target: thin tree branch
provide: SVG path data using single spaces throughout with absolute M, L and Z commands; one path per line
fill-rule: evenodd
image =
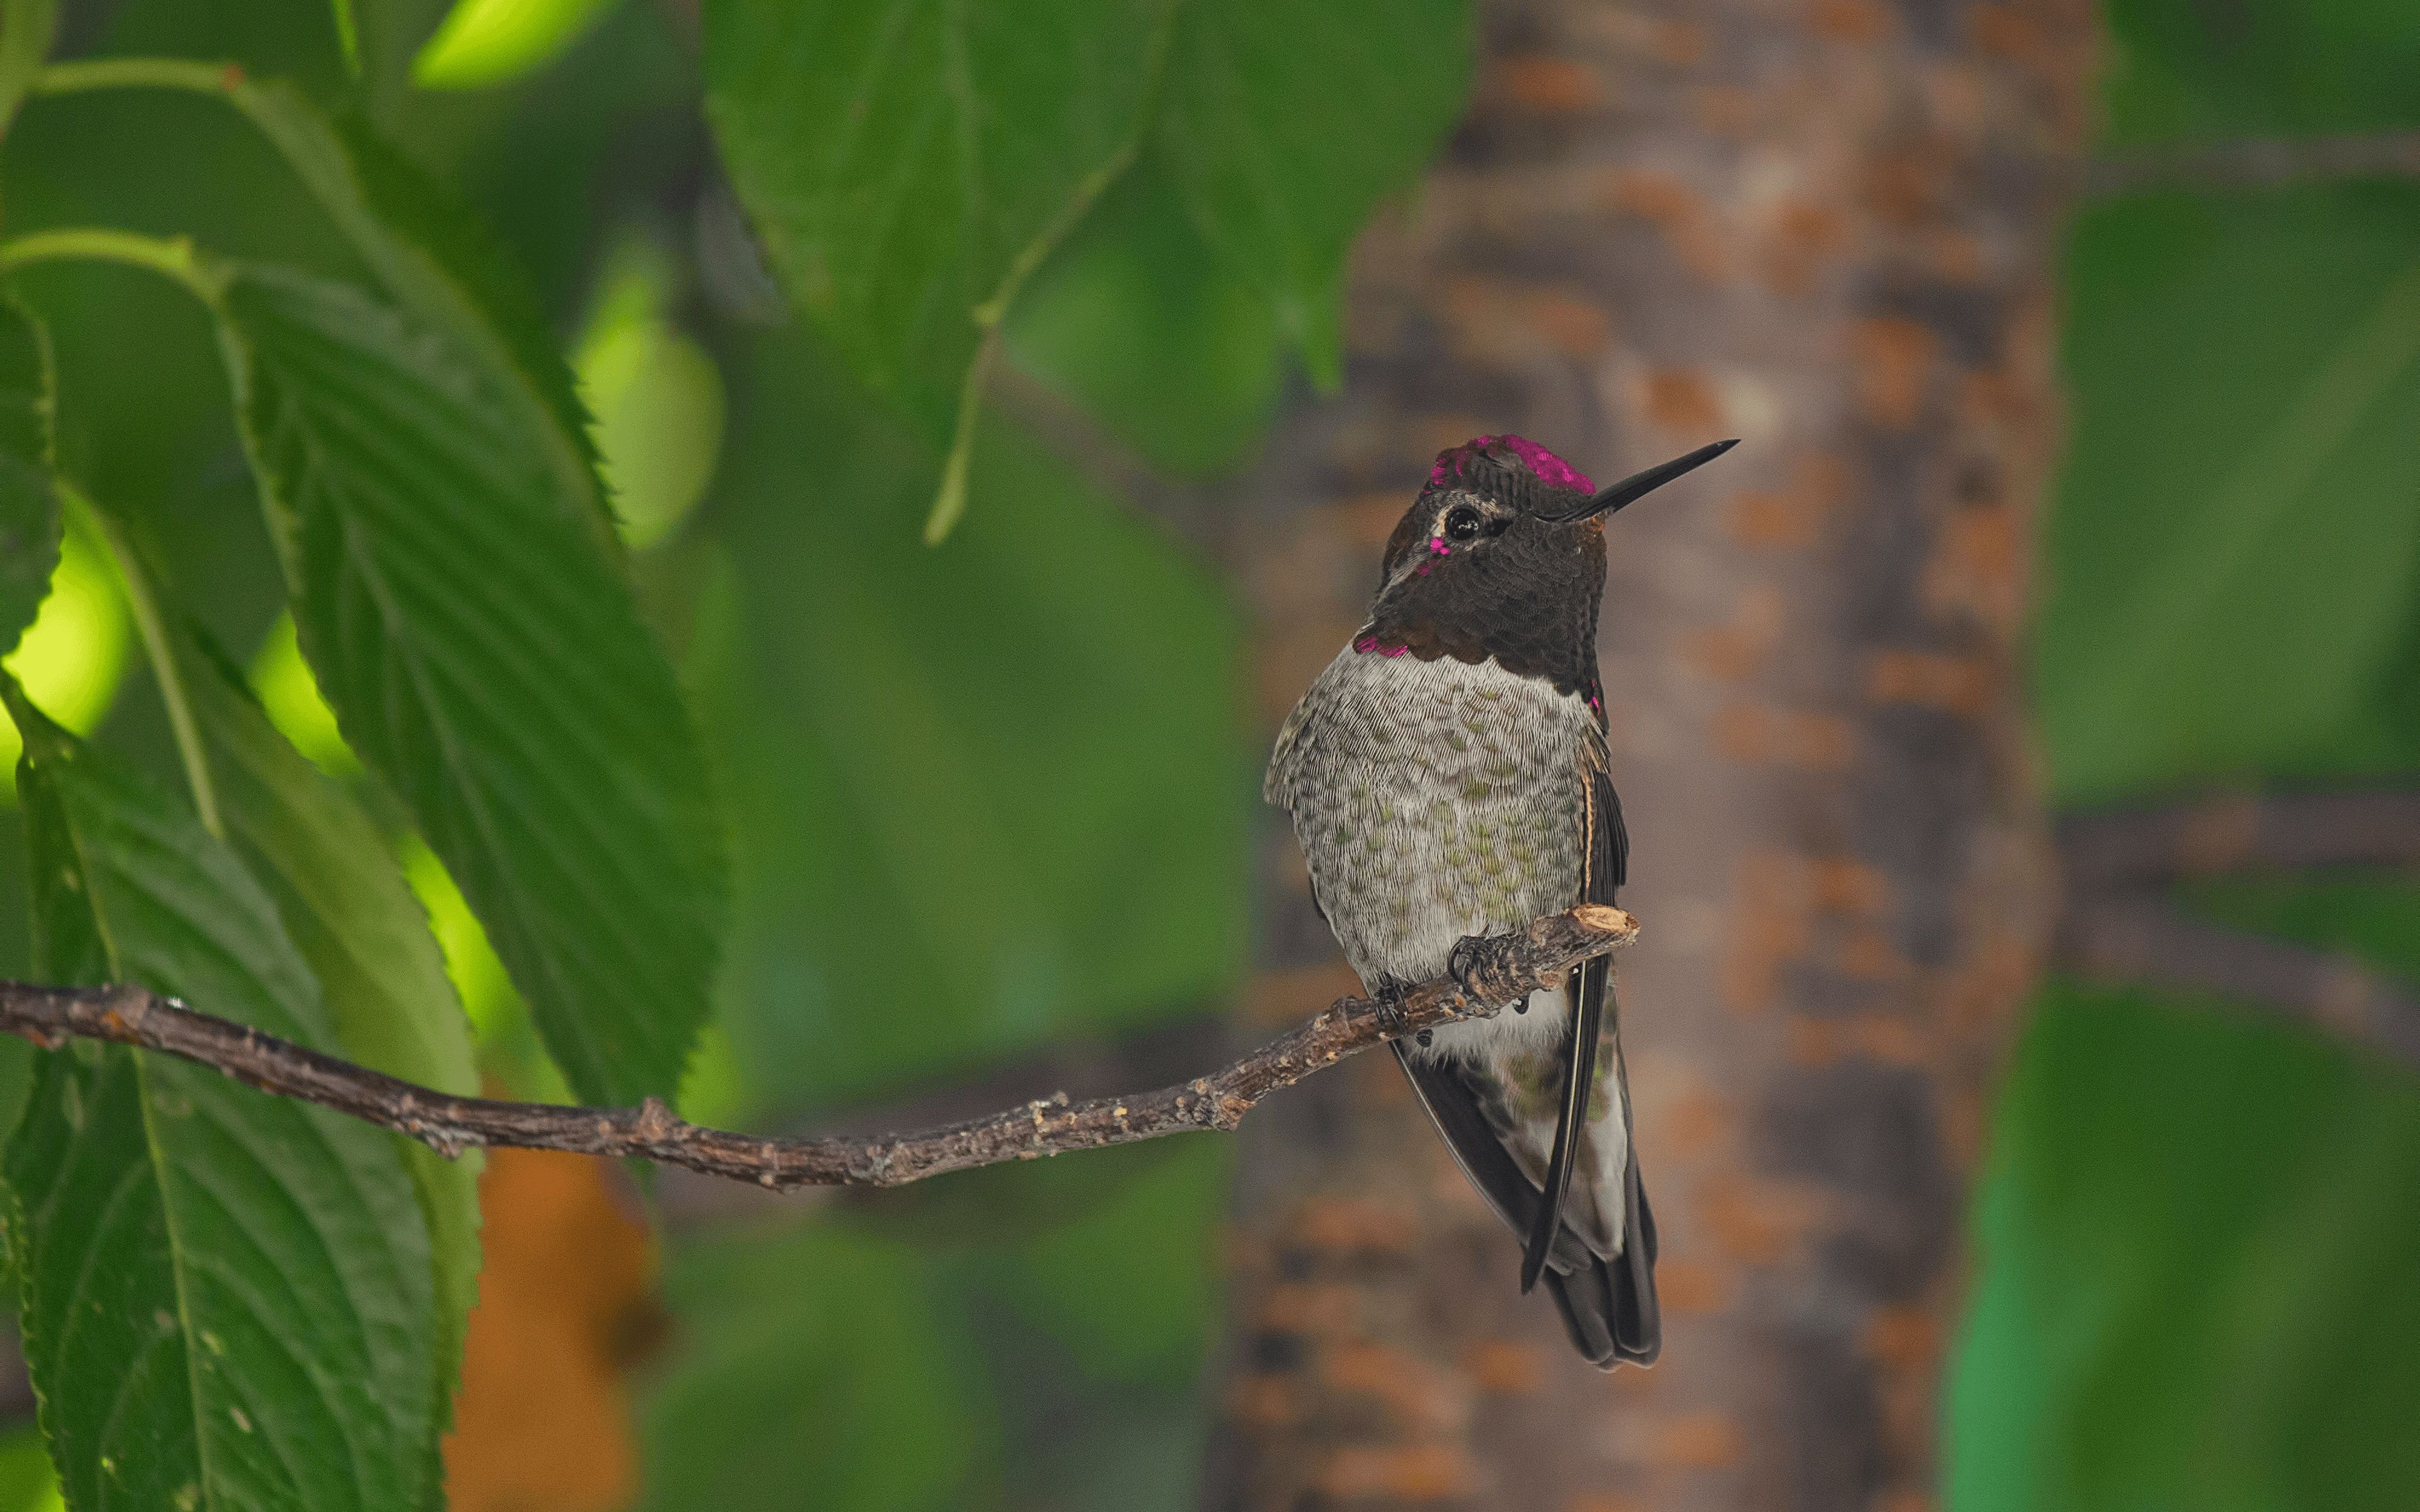
M 2169 895 L 2175 883 L 2233 872 L 2342 867 L 2420 868 L 2420 791 L 2386 790 L 2304 794 L 2217 794 L 2159 806 L 2066 815 L 2055 826 L 2065 896 L 2054 963 L 2083 978 L 2211 995 L 2276 1012 L 2347 1038 L 2412 1069 L 2420 1070 L 2420 997 L 2412 987 L 2350 956 L 2223 926 L 2195 916 Z
M 2292 183 L 2367 177 L 2420 178 L 2420 131 L 2280 139 L 2238 139 L 2151 147 L 2113 153 L 2097 160 L 2089 168 L 2085 191 L 2090 197 L 2105 197 L 2160 188 L 2270 189 Z
M 2069 896 L 2079 899 L 2230 871 L 2341 866 L 2420 867 L 2420 791 L 2387 789 L 2308 794 L 2217 794 L 2170 805 L 2071 815 L 2058 820 L 2055 836 Z
M 1074 1037 L 1053 1041 L 1025 1056 L 989 1061 L 961 1080 L 943 1080 L 883 1099 L 822 1110 L 811 1119 L 783 1121 L 778 1125 L 792 1134 L 845 1140 L 852 1134 L 954 1122 L 1034 1097 L 1063 1093 L 1079 1102 L 1135 1087 L 1155 1087 L 1202 1066 L 1227 1060 L 1242 1049 L 1228 1016 L 1198 1003 L 1182 1017 L 1109 1038 Z M 755 1185 L 675 1168 L 662 1171 L 655 1185 L 653 1205 L 667 1225 L 676 1227 L 752 1218 L 799 1199 L 795 1193 L 768 1192 Z
M 2104 898 L 2086 911 L 2071 913 L 2062 927 L 2056 964 L 2081 976 L 2212 995 L 2273 1011 L 2355 1041 L 2408 1068 L 2420 1071 L 2420 1001 L 2404 985 L 2350 957 L 2213 924 L 2156 895 Z
M 516 1147 L 645 1159 L 770 1188 L 894 1186 L 949 1171 L 1126 1143 L 1194 1130 L 1231 1130 L 1265 1095 L 1388 1040 L 1500 1010 L 1558 980 L 1576 964 L 1630 944 L 1637 921 L 1620 909 L 1588 903 L 1485 941 L 1469 953 L 1469 994 L 1450 975 L 1413 987 L 1392 1012 L 1367 998 L 1343 997 L 1312 1020 L 1212 1074 L 1153 1091 L 1072 1103 L 1063 1097 L 908 1134 L 771 1139 L 690 1124 L 653 1098 L 637 1109 L 565 1106 L 448 1096 L 211 1016 L 137 987 L 61 988 L 0 982 L 0 1027 L 52 1049 L 78 1036 L 151 1049 L 204 1065 L 266 1092 L 301 1099 L 412 1137 L 449 1156 L 472 1147 Z

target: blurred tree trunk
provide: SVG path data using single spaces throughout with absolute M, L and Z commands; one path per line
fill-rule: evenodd
M 1731 434 L 1740 451 L 1614 522 L 1603 651 L 1617 770 L 1635 846 L 1625 903 L 1645 925 L 1619 977 L 1643 1163 L 1663 1231 L 1664 1363 L 1604 1378 L 1573 1356 L 1545 1297 L 1515 1294 L 1516 1248 L 1454 1171 L 1386 1057 L 1369 1057 L 1275 1102 L 1247 1126 L 1227 1364 L 1207 1500 L 1215 1509 L 1402 1504 L 1613 1509 L 1922 1507 L 1934 1494 L 1940 1366 L 1959 1300 L 1962 1206 L 1983 1131 L 1985 1081 L 2037 971 L 2050 916 L 2050 873 L 2020 711 L 2019 649 L 2036 503 L 2057 446 L 2052 274 L 2064 207 L 2084 168 L 2094 16 L 2079 0 L 2024 7 L 1920 0 L 1608 7 L 1560 0 L 1484 5 L 1474 112 L 1413 207 L 1365 239 L 1349 296 L 1347 393 L 1290 419 L 1239 501 L 1234 551 L 1263 616 L 1260 714 L 1269 727 L 1359 621 L 1383 538 L 1440 446 L 1506 429 L 1543 440 L 1605 479 Z M 1299 858 L 1271 815 L 1261 1006 L 1286 1020 L 1351 985 L 1304 893 Z

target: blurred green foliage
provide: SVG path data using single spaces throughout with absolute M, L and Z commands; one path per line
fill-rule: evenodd
M 2050 593 L 2037 632 L 2040 714 L 2056 795 L 2066 802 L 2100 801 L 2197 781 L 2304 779 L 2409 770 L 2420 763 L 2420 718 L 2396 718 L 2420 702 L 2420 663 L 2409 658 L 2420 593 L 2420 521 L 2407 441 L 2420 420 L 2420 185 L 2358 184 L 2221 196 L 2176 192 L 2133 196 L 2088 210 L 2071 241 L 2065 361 L 2073 393 L 2069 458 L 2043 546 Z
M 419 87 L 436 89 L 481 88 L 507 83 L 543 66 L 599 20 L 614 0 L 458 0 L 413 58 L 411 81 Z M 352 0 L 339 0 L 339 16 L 349 14 Z
M 837 1506 L 895 1512 L 972 1506 L 1128 1512 L 1192 1506 L 1196 1484 L 1176 1471 L 1194 1462 L 1208 1425 L 1197 1396 L 1207 1350 L 1200 1321 L 1215 1304 L 1218 1218 L 1232 1151 L 1214 1141 L 1103 1151 L 1104 1173 L 1064 1163 L 972 1172 L 960 1191 L 808 1227 L 696 1240 L 675 1251 L 667 1287 L 694 1335 L 663 1381 L 649 1417 L 647 1507 L 728 1506 L 806 1512 Z
M 1253 771 L 1240 734 L 1240 627 L 1213 580 L 1171 553 L 1165 539 L 1004 425 L 986 428 L 974 453 L 985 501 L 944 552 L 872 521 L 913 519 L 924 480 L 915 432 L 883 417 L 836 365 L 793 337 L 754 342 L 739 381 L 740 413 L 711 531 L 730 586 L 726 616 L 692 647 L 692 665 L 736 813 L 743 886 L 721 1015 L 750 1077 L 793 1100 L 864 1096 L 1072 1032 L 1112 1029 L 1202 1007 L 1232 982 L 1244 950 L 1243 838 Z M 944 911 L 955 949 L 928 948 Z
M 0 1431 L 0 1512 L 64 1512 L 64 1503 L 54 1480 L 40 1435 L 33 1425 Z
M 2107 136 L 2115 144 L 2129 145 L 2186 140 L 2409 129 L 2420 113 L 2420 34 L 2407 7 L 2390 0 L 2104 0 L 2102 15 L 2110 39 L 2110 60 L 2104 85 Z
M 1382 197 L 1406 187 L 1459 115 L 1469 73 L 1467 0 L 1335 0 L 1284 19 L 1248 0 L 1083 0 L 1037 8 L 872 0 L 836 7 L 725 4 L 706 13 L 707 108 L 735 182 L 792 295 L 872 387 L 896 400 L 936 443 L 947 439 L 927 539 L 945 536 L 966 506 L 982 399 L 1001 323 L 1015 315 L 1027 283 L 1088 220 L 1103 192 L 1126 179 L 1141 192 L 1127 207 L 1155 208 L 1155 192 L 1171 192 L 1194 234 L 1232 277 L 1258 292 L 1269 319 L 1327 386 L 1342 371 L 1338 291 L 1348 242 Z M 1128 213 L 1103 221 L 1088 239 L 1164 236 L 1164 228 Z M 1229 338 L 1196 329 L 1209 360 L 1224 365 Z
M 701 35 L 675 7 L 587 3 L 85 0 L 61 33 L 75 58 L 191 58 L 139 86 L 40 97 L 12 126 L 0 171 L 12 233 L 87 224 L 194 240 L 209 302 L 123 270 L 45 263 L 10 280 L 57 333 L 63 468 L 150 572 L 171 687 L 136 652 L 112 550 L 76 532 L 22 668 L 38 695 L 163 790 L 210 765 L 240 859 L 266 879 L 346 1041 L 459 995 L 485 1071 L 525 1095 L 628 1095 L 677 1074 L 687 1110 L 767 1127 L 975 1072 L 1001 1057 L 1211 1012 L 1242 972 L 1253 755 L 1243 742 L 1242 625 L 1217 579 L 1016 426 L 961 401 L 970 355 L 985 341 L 1174 474 L 1201 477 L 1248 457 L 1295 361 L 1332 381 L 1342 254 L 1378 198 L 1407 184 L 1460 111 L 1469 44 L 1463 0 L 1423 0 L 1416 24 L 1364 5 L 1282 45 L 1242 7 L 1106 4 L 1036 18 L 921 4 L 715 6 Z M 1207 1142 L 970 1176 L 766 1226 L 671 1235 L 668 1288 L 678 1316 L 644 1411 L 651 1497 L 673 1505 L 1172 1507 L 1190 1499 L 1206 1420 L 1201 1397 L 1228 1150 Z M 678 813 L 700 773 L 716 793 L 736 887 L 709 1030 L 690 1058 L 678 976 L 699 984 Z M 849 118 L 769 45 L 800 25 L 866 40 L 868 22 L 927 47 L 869 56 L 905 131 L 821 158 Z M 543 773 L 642 752 L 677 728 L 596 565 L 627 586 L 700 720 L 701 759 L 601 793 Z M 583 981 L 546 931 L 635 878 L 665 903 L 661 918 L 594 918 L 568 933 L 625 958 Z M 831 1475 L 749 1476 L 735 1433 L 832 1427 Z M 920 135 L 939 45 L 966 70 L 969 137 Z M 391 980 L 354 971 L 408 884 L 425 908 Z M 937 552 L 916 530 L 953 455 L 964 466 L 966 524 Z M 20 866 L 0 886 L 0 967 L 29 969 Z M 860 213 L 888 173 L 912 235 L 884 240 Z M 9 1041 L 0 1088 L 13 1100 L 38 1058 Z M 840 294 L 823 301 L 802 246 L 831 254 Z M 651 862 L 628 839 L 664 810 L 675 815 Z M 442 1300 L 459 1288 L 442 1235 L 432 1277 Z M 202 640 L 234 649 L 257 710 Z M 901 246 L 937 251 L 947 277 L 900 264 Z M 3 809 L 0 848 L 26 848 L 22 813 Z M 42 671 L 65 655 L 84 698 Z M 743 217 L 776 254 L 758 267 Z
M 2070 449 L 2043 539 L 2034 675 L 2053 795 L 2065 805 L 2149 800 L 2209 786 L 2411 779 L 2420 771 L 2420 514 L 2411 440 L 2420 432 L 2420 189 L 2397 181 L 2264 190 L 2149 190 L 2086 208 L 2071 234 L 2066 267 Z M 2420 1314 L 2409 1281 L 2420 1265 L 2420 1100 L 2409 1073 L 2219 1002 L 2177 1003 L 2055 982 L 2024 1039 L 2002 1095 L 1975 1219 L 1978 1276 L 1949 1396 L 1949 1498 L 1962 1512 L 2410 1507 L 2420 1495 Z M 2109 134 L 2125 146 L 2420 126 L 2420 33 L 2406 7 L 2366 0 L 2225 7 L 2112 0 Z M 2186 904 L 2221 922 L 2339 952 L 2420 981 L 2420 877 L 2348 873 L 2213 879 L 2180 889 Z
M 635 601 L 680 677 L 733 853 L 732 920 L 705 1043 L 679 1082 L 689 1110 L 767 1127 L 961 1076 L 1005 1056 L 1204 1012 L 1241 972 L 1252 753 L 1240 739 L 1241 625 L 1218 582 L 1032 438 L 966 398 L 984 343 L 1174 476 L 1212 475 L 1247 458 L 1297 365 L 1334 381 L 1342 251 L 1378 199 L 1406 186 L 1459 112 L 1469 68 L 1466 5 L 1353 0 L 1280 29 L 1238 1 L 1017 9 L 720 2 L 694 35 L 676 6 L 480 0 L 93 0 L 68 12 L 74 52 L 238 61 L 253 119 L 201 93 L 123 90 L 36 100 L 0 152 L 11 231 L 97 223 L 297 270 L 395 312 L 333 332 L 415 332 L 450 350 L 432 409 L 522 433 L 468 462 L 466 500 L 550 501 Z M 2035 675 L 2054 789 L 2063 804 L 2150 796 L 2202 783 L 2403 776 L 2420 766 L 2420 526 L 2407 456 L 2420 405 L 2420 190 L 2357 183 L 2253 194 L 2148 193 L 2089 208 L 2067 251 L 2072 452 L 2047 532 Z M 2420 1121 L 2410 1083 L 2316 1041 L 2227 1014 L 2056 986 L 2012 1069 L 1976 1216 L 1982 1267 L 1951 1396 L 1951 1495 L 1964 1508 L 2391 1507 L 2420 1502 L 2411 1207 Z M 980 1173 L 779 1222 L 673 1235 L 666 1281 L 676 1321 L 644 1406 L 650 1504 L 831 1508 L 1181 1506 L 1194 1496 L 1226 1149 L 1197 1141 Z M 42 266 L 11 281 L 55 333 L 64 471 L 120 522 L 204 635 L 240 653 L 273 726 L 330 776 L 316 779 L 232 703 L 218 710 L 287 800 L 366 864 L 326 922 L 395 923 L 391 853 L 424 903 L 488 1071 L 525 1093 L 567 1095 L 525 995 L 533 951 L 489 948 L 497 899 L 462 843 L 432 851 L 392 776 L 409 741 L 347 746 L 302 652 L 288 591 L 245 458 L 209 316 L 177 290 L 117 270 Z M 2420 31 L 2381 0 L 2226 7 L 2113 0 L 2110 137 L 2119 143 L 2420 126 Z M 71 521 L 42 614 L 8 664 L 43 706 L 160 787 L 182 784 L 176 742 L 107 545 Z M 2406 877 L 2240 878 L 2192 892 L 2212 917 L 2420 972 L 2420 887 Z M 23 866 L 0 865 L 0 967 L 30 970 Z M 963 465 L 965 524 L 936 552 L 915 531 L 954 455 Z M 46 1504 L 22 1434 L 0 1439 L 0 1512 Z M 35 1054 L 0 1041 L 0 1128 L 15 1124 Z M 301 960 L 356 1008 L 370 998 L 289 919 Z M 336 371 L 412 371 L 426 347 L 377 341 Z M 966 63 L 955 135 L 919 65 Z M 657 1087 L 680 1074 L 686 1033 L 639 1057 Z M 0 475 L 0 532 L 47 527 Z M 892 131 L 870 146 L 832 102 L 860 97 Z M 621 811 L 593 797 L 554 810 L 560 830 Z M 0 852 L 24 852 L 24 813 L 0 809 Z M 31 602 L 0 572 L 0 624 Z M 0 362 L 0 428 L 23 407 Z M 774 254 L 755 266 L 740 211 Z
M 1176 477 L 1199 477 L 1231 467 L 1250 449 L 1280 400 L 1285 354 L 1276 309 L 1215 255 L 1187 217 L 1175 190 L 1165 178 L 1139 171 L 1122 178 L 1031 281 L 1007 320 L 1002 336 L 1013 358 L 1046 384 L 1078 402 L 1156 467 Z
M 1973 1293 L 1951 1404 L 1951 1504 L 1962 1512 L 2161 1507 L 2223 1512 L 2408 1507 L 2420 1482 L 2420 1436 L 2410 1431 L 2420 1395 L 2420 1226 L 2412 1222 L 2412 1195 L 2420 1190 L 2420 1092 L 2408 1077 L 2217 1003 L 2156 1004 L 2138 995 L 2057 988 L 2045 995 L 2002 1089 L 1997 1140 L 1974 1223 L 1986 1262 Z

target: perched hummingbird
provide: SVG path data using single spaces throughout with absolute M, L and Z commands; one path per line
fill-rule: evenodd
M 1384 1004 L 1399 1004 L 1406 987 L 1449 972 L 1465 980 L 1470 944 L 1584 902 L 1612 903 L 1627 869 L 1627 840 L 1610 767 L 1595 645 L 1606 563 L 1603 520 L 1615 510 L 1730 449 L 1727 440 L 1597 491 L 1587 477 L 1539 444 L 1512 435 L 1480 438 L 1439 455 L 1420 493 L 1389 536 L 1368 620 L 1287 717 L 1278 738 L 1264 792 L 1289 812 L 1308 861 L 1314 902 L 1367 989 Z M 1460 1022 L 1392 1042 L 1400 1063 L 1466 1175 L 1525 1242 L 1522 1290 L 1544 1275 L 1575 1346 L 1600 1368 L 1657 1358 L 1661 1322 L 1652 1276 L 1656 1234 L 1631 1142 L 1626 1078 L 1608 990 L 1609 960 L 1600 956 L 1499 1017 Z

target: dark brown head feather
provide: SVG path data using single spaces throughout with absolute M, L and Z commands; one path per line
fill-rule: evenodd
M 1593 492 L 1587 479 L 1544 448 L 1516 437 L 1483 438 L 1439 455 L 1429 482 L 1389 537 L 1365 640 L 1429 660 L 1446 656 L 1475 665 L 1492 656 L 1510 671 L 1548 678 L 1559 690 L 1595 697 L 1598 688 L 1594 638 L 1606 565 L 1602 521 L 1556 522 L 1543 517 L 1569 511 Z M 1480 512 L 1485 531 L 1470 542 L 1448 542 L 1441 526 L 1458 504 Z

